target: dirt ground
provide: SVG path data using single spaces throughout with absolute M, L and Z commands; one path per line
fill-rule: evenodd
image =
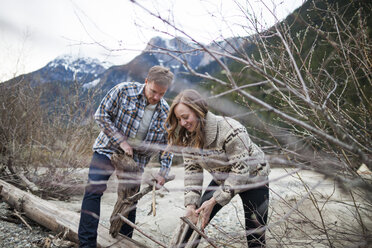
M 268 229 L 266 238 L 268 247 L 371 247 L 365 237 L 371 237 L 372 223 L 372 211 L 368 205 L 364 204 L 363 195 L 358 196 L 358 192 L 354 192 L 353 196 L 356 202 L 353 201 L 351 195 L 341 191 L 332 179 L 326 179 L 321 175 L 311 171 L 296 171 L 274 168 L 270 173 L 270 200 Z M 156 216 L 148 215 L 151 209 L 152 199 L 151 193 L 142 198 L 138 203 L 136 224 L 144 231 L 150 234 L 158 240 L 168 244 L 184 213 L 183 200 L 183 184 L 184 172 L 182 167 L 173 167 L 170 174 L 176 175 L 175 180 L 166 184 L 167 191 L 163 189 L 157 192 L 156 203 Z M 246 247 L 244 232 L 244 221 L 241 199 L 237 196 L 218 213 L 207 228 L 206 233 L 218 247 Z M 116 201 L 116 176 L 110 177 L 109 186 L 102 199 L 100 222 L 109 228 L 109 219 Z M 53 202 L 59 205 L 79 213 L 82 196 L 77 196 L 69 202 Z M 159 247 L 154 242 L 142 236 L 139 232 L 135 231 L 133 238 L 151 247 Z M 208 173 L 204 173 L 204 185 L 209 184 L 211 177 Z M 199 247 L 212 247 L 204 240 Z M 87 177 L 87 169 L 80 172 L 82 177 Z

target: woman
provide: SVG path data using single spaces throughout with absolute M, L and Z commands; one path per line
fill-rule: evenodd
M 268 184 L 269 164 L 265 162 L 264 154 L 260 148 L 251 141 L 245 127 L 234 119 L 215 115 L 209 111 L 206 102 L 196 90 L 183 90 L 173 101 L 167 120 L 168 141 L 171 146 L 184 146 L 183 153 L 185 168 L 185 197 L 184 202 L 186 209 L 186 215 L 193 223 L 197 223 L 198 215 L 202 216 L 202 230 L 219 210 L 230 201 L 235 194 L 239 194 L 242 200 L 245 214 L 245 222 L 247 238 L 249 247 L 260 247 L 265 246 L 265 230 L 264 226 L 267 220 L 269 193 Z M 203 168 L 211 173 L 213 179 L 202 196 Z

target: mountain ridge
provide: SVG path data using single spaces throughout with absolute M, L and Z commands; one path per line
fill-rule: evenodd
M 170 39 L 154 36 L 148 43 L 144 50 L 132 60 L 125 64 L 119 65 L 114 65 L 104 61 L 100 61 L 95 58 L 74 56 L 66 54 L 61 55 L 49 62 L 43 67 L 35 71 L 18 76 L 5 82 L 18 82 L 22 81 L 28 83 L 32 86 L 39 86 L 46 83 L 62 83 L 71 84 L 77 82 L 84 89 L 90 89 L 100 87 L 104 91 L 123 81 L 134 81 L 143 82 L 147 75 L 148 70 L 155 65 L 161 65 L 169 68 L 177 76 L 181 72 L 185 73 L 187 70 L 177 58 L 185 59 L 190 67 L 195 70 L 210 64 L 213 60 L 210 55 L 200 50 L 195 43 L 189 41 L 185 38 L 177 37 Z M 219 42 L 207 45 L 214 49 L 218 49 L 222 52 L 226 49 L 226 45 L 220 45 L 224 42 Z M 184 78 L 179 80 L 185 82 Z

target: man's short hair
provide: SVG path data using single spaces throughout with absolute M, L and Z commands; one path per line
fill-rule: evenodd
M 149 82 L 153 82 L 161 86 L 165 87 L 169 87 L 172 83 L 174 75 L 173 74 L 170 70 L 170 69 L 165 67 L 159 66 L 154 66 L 149 70 L 147 78 L 148 83 Z

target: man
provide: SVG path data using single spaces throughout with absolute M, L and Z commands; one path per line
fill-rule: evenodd
M 107 181 L 115 169 L 111 163 L 111 157 L 114 153 L 123 152 L 132 158 L 142 170 L 149 161 L 152 154 L 152 149 L 148 150 L 150 145 L 167 145 L 167 135 L 164 125 L 169 111 L 169 107 L 163 97 L 173 80 L 173 73 L 167 68 L 159 66 L 154 66 L 149 71 L 144 84 L 134 83 L 122 83 L 117 85 L 109 91 L 100 104 L 94 116 L 101 129 L 101 131 L 93 146 L 94 154 L 89 168 L 88 183 L 86 187 L 82 204 L 81 215 L 78 233 L 80 243 L 80 247 L 96 247 L 97 231 L 99 221 L 101 197 L 107 186 Z M 156 178 L 158 185 L 163 185 L 166 177 L 170 169 L 173 155 L 167 152 L 159 151 L 159 157 L 161 168 Z M 126 224 L 123 224 L 120 233 L 130 237 L 132 236 L 133 228 Z M 128 219 L 135 223 L 136 208 L 129 213 Z

